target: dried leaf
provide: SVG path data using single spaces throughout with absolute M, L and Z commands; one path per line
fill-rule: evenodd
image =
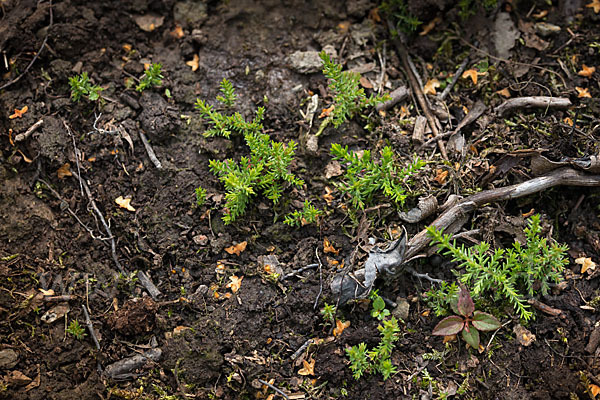
M 506 98 L 510 98 L 511 96 L 511 94 L 508 88 L 504 88 L 504 89 L 497 91 L 496 93 Z
M 170 33 L 172 36 L 176 38 L 180 38 L 184 37 L 184 33 L 182 28 L 180 25 L 176 25 L 174 30 L 171 32 Z
M 65 163 L 64 165 L 60 167 L 57 171 L 57 175 L 59 179 L 63 179 L 68 176 L 72 176 L 72 172 L 70 170 L 70 163 Z
M 323 246 L 323 251 L 326 253 L 331 253 L 335 255 L 338 255 L 339 253 L 339 249 L 336 250 L 326 237 L 325 239 L 324 237 Z
M 15 108 L 14 112 L 15 113 L 11 115 L 10 114 L 9 119 L 22 118 L 22 117 L 28 110 L 28 106 L 25 106 L 21 109 L 20 110 Z
M 324 118 L 329 117 L 330 113 L 333 111 L 334 107 L 334 105 L 330 106 L 332 107 L 322 109 L 322 111 L 320 115 L 319 116 L 320 119 Z
M 585 88 L 577 87 L 575 88 L 578 93 L 578 98 L 591 98 L 591 95 L 588 88 Z
M 43 289 L 39 289 L 40 292 L 45 296 L 51 296 L 55 295 L 55 293 L 53 289 L 45 290 Z
M 437 79 L 433 78 L 433 79 L 428 80 L 424 86 L 423 91 L 424 94 L 430 94 L 434 95 L 437 93 L 435 89 L 440 87 L 440 83 Z
M 239 256 L 246 248 L 247 244 L 247 241 L 244 241 L 224 249 L 229 254 L 234 254 Z
M 470 78 L 475 85 L 477 84 L 478 74 L 477 70 L 473 69 L 471 69 L 463 72 L 462 77 L 464 79 Z
M 441 19 L 439 16 L 435 18 L 426 25 L 423 28 L 422 32 L 419 33 L 420 36 L 424 36 L 428 34 L 436 25 L 438 23 L 442 20 Z
M 446 182 L 448 174 L 448 171 L 446 170 L 440 169 L 436 169 L 436 176 L 434 179 L 435 181 L 441 185 L 442 185 Z
M 373 89 L 373 86 L 369 80 L 369 79 L 363 76 L 361 76 L 359 81 L 362 87 L 369 89 Z
M 582 265 L 580 273 L 584 274 L 587 270 L 594 271 L 596 267 L 596 263 L 592 261 L 590 257 L 580 257 L 575 260 L 575 263 Z
M 563 120 L 563 122 L 567 124 L 572 127 L 573 125 L 573 120 L 569 117 L 565 117 Z
M 199 67 L 199 58 L 198 54 L 194 54 L 193 59 L 189 61 L 186 62 L 186 65 L 190 66 L 193 72 L 195 72 Z
M 226 287 L 231 289 L 232 293 L 237 293 L 241 286 L 242 281 L 244 277 L 238 277 L 235 275 L 230 276 L 230 281 L 226 286 Z
M 336 337 L 340 335 L 344 330 L 350 326 L 350 321 L 342 322 L 341 320 L 337 319 L 336 322 L 336 326 L 333 330 L 333 335 Z
M 327 186 L 325 188 L 326 195 L 325 193 L 322 197 L 327 203 L 327 205 L 331 205 L 334 199 L 332 194 L 333 192 L 333 190 Z
M 593 0 L 593 1 L 585 6 L 588 8 L 593 8 L 594 11 L 597 15 L 600 11 L 600 0 Z
M 596 397 L 600 392 L 600 387 L 597 385 L 593 384 L 589 384 L 589 389 L 593 397 L 596 398 Z
M 583 76 L 589 78 L 592 76 L 596 69 L 595 67 L 589 67 L 584 64 L 582 66 L 582 70 L 578 72 L 578 75 Z
M 519 324 L 514 327 L 513 330 L 519 343 L 524 346 L 526 347 L 530 345 L 536 340 L 536 336 L 531 332 L 530 331 Z
M 316 360 L 311 358 L 309 362 L 305 360 L 301 361 L 303 362 L 303 368 L 298 371 L 298 374 L 301 375 L 305 376 L 310 375 L 314 375 L 314 370 L 315 362 Z
M 130 204 L 131 200 L 133 199 L 129 198 L 124 198 L 121 196 L 119 196 L 119 197 L 115 199 L 115 203 L 119 205 L 122 208 L 124 208 L 128 210 L 129 211 L 135 212 L 137 210 L 132 206 Z
M 538 13 L 532 15 L 534 18 L 539 19 L 543 18 L 548 15 L 548 10 L 543 10 Z

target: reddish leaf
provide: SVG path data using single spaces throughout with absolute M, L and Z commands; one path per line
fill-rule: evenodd
M 450 316 L 445 318 L 436 325 L 432 332 L 433 335 L 444 336 L 454 335 L 460 332 L 464 327 L 465 322 L 463 318 L 456 316 Z
M 490 331 L 498 329 L 501 327 L 501 324 L 493 315 L 479 311 L 475 311 L 473 316 L 472 323 L 474 327 L 481 331 Z
M 479 337 L 479 333 L 477 329 L 473 327 L 467 328 L 469 327 L 465 327 L 465 328 L 462 332 L 462 336 L 465 341 L 474 349 L 478 349 L 480 341 Z
M 457 307 L 460 314 L 466 317 L 471 315 L 474 310 L 474 304 L 468 290 L 465 286 L 461 284 L 460 287 L 458 297 L 458 302 Z

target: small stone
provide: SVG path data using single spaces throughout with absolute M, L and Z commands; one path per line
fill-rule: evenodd
M 18 353 L 15 351 L 11 349 L 3 349 L 5 350 L 0 350 L 0 369 L 10 369 L 14 367 L 18 362 Z
M 192 238 L 195 244 L 202 246 L 208 244 L 208 238 L 206 235 L 200 234 L 198 235 L 197 235 Z
M 393 310 L 392 314 L 396 317 L 404 321 L 408 320 L 410 305 L 406 298 L 398 297 L 396 300 L 397 305 L 395 309 Z
M 322 60 L 320 59 L 318 51 L 296 51 L 289 56 L 288 59 L 293 69 L 300 73 L 306 74 L 320 72 L 322 69 Z M 328 54 L 334 58 L 337 54 L 334 47 L 329 44 L 322 49 Z
M 535 29 L 538 34 L 543 37 L 547 37 L 560 32 L 561 30 L 560 26 L 559 26 L 544 22 L 540 22 L 535 24 Z

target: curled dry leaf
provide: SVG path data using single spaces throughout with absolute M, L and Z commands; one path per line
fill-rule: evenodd
M 588 257 L 580 257 L 575 260 L 575 263 L 579 264 L 582 266 L 580 271 L 582 274 L 589 270 L 594 271 L 596 267 L 596 264 Z
M 199 58 L 198 54 L 194 54 L 193 59 L 189 61 L 186 62 L 186 65 L 190 66 L 193 72 L 195 72 L 199 67 Z
M 575 88 L 578 94 L 578 98 L 591 98 L 591 95 L 588 88 L 585 88 L 577 87 Z
M 584 64 L 582 66 L 582 70 L 578 72 L 578 75 L 583 76 L 589 78 L 592 76 L 596 69 L 595 67 L 589 67 Z
M 505 88 L 496 92 L 497 93 L 502 96 L 506 98 L 510 98 L 511 96 L 511 94 L 508 88 Z
M 464 79 L 470 78 L 475 85 L 477 84 L 478 78 L 478 71 L 474 69 L 470 69 L 463 72 L 462 77 Z
M 305 360 L 301 361 L 303 362 L 303 368 L 301 368 L 298 372 L 299 375 L 305 376 L 310 375 L 314 375 L 314 370 L 315 362 L 316 360 L 311 358 L 309 362 Z
M 331 253 L 335 255 L 338 255 L 339 253 L 339 249 L 335 249 L 331 244 L 327 238 L 324 238 L 323 245 L 323 251 L 326 253 Z
M 229 277 L 230 281 L 225 287 L 230 288 L 232 293 L 237 293 L 241 286 L 242 281 L 244 277 L 238 277 L 235 275 L 233 275 Z
M 229 254 L 234 254 L 239 256 L 246 248 L 247 246 L 247 241 L 244 241 L 224 249 Z
M 346 328 L 350 326 L 350 321 L 348 321 L 344 322 L 338 319 L 336 321 L 336 326 L 333 330 L 333 335 L 336 337 L 340 335 Z
M 433 78 L 433 79 L 428 80 L 424 86 L 423 91 L 424 94 L 430 94 L 434 95 L 437 93 L 435 88 L 439 88 L 441 84 L 440 83 L 437 79 Z
M 600 0 L 591 0 L 593 1 L 585 6 L 588 8 L 592 8 L 596 14 L 600 13 Z
M 115 203 L 121 207 L 126 209 L 129 211 L 134 212 L 137 210 L 132 206 L 130 204 L 130 203 L 132 199 L 130 198 L 124 198 L 121 196 L 119 196 L 119 197 L 115 199 Z
M 322 194 L 322 198 L 326 201 L 327 205 L 331 205 L 334 199 L 332 194 L 333 192 L 333 190 L 327 186 L 325 188 L 325 192 L 326 192 L 323 196 Z
M 15 109 L 13 114 L 9 116 L 9 119 L 22 118 L 22 117 L 28 110 L 28 106 L 25 106 L 21 109 Z
M 448 174 L 448 171 L 446 170 L 440 169 L 436 169 L 436 176 L 434 179 L 435 181 L 441 185 L 442 185 L 446 182 Z
M 422 32 L 419 33 L 420 36 L 424 36 L 426 35 L 433 30 L 437 23 L 438 23 L 441 21 L 441 17 L 437 16 L 439 17 L 436 17 L 432 20 L 426 25 L 423 28 Z
M 70 170 L 70 163 L 65 163 L 64 165 L 60 167 L 57 171 L 57 175 L 59 179 L 63 179 L 68 176 L 72 176 L 72 172 Z

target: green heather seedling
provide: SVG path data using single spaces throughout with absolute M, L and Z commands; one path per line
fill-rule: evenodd
M 285 224 L 298 227 L 313 223 L 317 223 L 318 219 L 323 213 L 322 211 L 317 208 L 313 206 L 309 200 L 305 200 L 303 207 L 301 211 L 296 210 L 285 217 L 284 222 Z
M 382 298 L 375 291 L 370 297 L 373 302 L 372 316 L 373 315 L 383 322 L 378 327 L 381 337 L 381 341 L 374 349 L 368 350 L 364 342 L 346 349 L 350 362 L 350 368 L 355 379 L 359 379 L 366 372 L 373 373 L 378 372 L 382 374 L 385 381 L 393 374 L 397 372 L 397 368 L 392 364 L 390 358 L 400 331 L 398 321 L 395 317 L 387 318 L 389 315 L 389 311 L 385 309 L 385 304 Z
M 473 301 L 468 291 L 464 285 L 461 285 L 459 290 L 458 297 L 456 304 L 453 308 L 458 315 L 449 316 L 440 321 L 433 330 L 432 335 L 447 336 L 455 335 L 461 332 L 464 340 L 474 349 L 479 349 L 480 338 L 479 331 L 492 331 L 500 328 L 501 324 L 493 315 L 475 310 Z
M 206 201 L 206 189 L 205 189 L 200 186 L 195 189 L 196 205 L 198 207 L 200 207 L 204 205 Z
M 286 144 L 271 140 L 269 135 L 262 133 L 264 108 L 259 108 L 253 121 L 249 123 L 238 113 L 229 116 L 215 110 L 203 100 L 197 99 L 196 107 L 204 118 L 208 119 L 213 127 L 204 133 L 205 136 L 221 136 L 228 137 L 234 132 L 241 133 L 250 150 L 250 157 L 241 157 L 239 162 L 232 159 L 209 161 L 209 168 L 225 186 L 226 194 L 225 214 L 222 220 L 227 224 L 231 223 L 244 213 L 251 199 L 260 193 L 277 205 L 286 185 L 302 186 L 304 182 L 289 171 L 289 167 L 295 154 L 296 143 L 291 141 Z M 221 91 L 223 95 L 217 99 L 226 106 L 233 106 L 236 98 L 232 85 L 225 80 L 221 84 Z
M 346 172 L 342 182 L 337 186 L 341 191 L 348 194 L 351 199 L 351 205 L 356 209 L 363 209 L 370 204 L 376 194 L 380 193 L 391 199 L 397 205 L 402 207 L 407 197 L 406 186 L 410 183 L 409 179 L 413 174 L 424 166 L 425 162 L 416 158 L 404 168 L 400 168 L 395 161 L 395 155 L 391 147 L 386 146 L 382 149 L 379 161 L 373 160 L 369 150 L 365 150 L 361 156 L 353 151 L 349 151 L 347 146 L 343 147 L 339 144 L 334 143 L 331 148 L 331 152 L 335 160 L 346 162 Z
M 385 96 L 371 96 L 367 98 L 364 89 L 360 87 L 360 74 L 355 72 L 347 71 L 342 71 L 342 66 L 333 62 L 328 54 L 322 51 L 319 55 L 323 63 L 323 73 L 329 80 L 328 90 L 334 95 L 334 100 L 333 109 L 320 126 L 316 135 L 320 135 L 328 124 L 332 122 L 336 128 L 346 121 L 359 113 L 365 108 L 369 106 L 373 106 L 388 98 Z
M 78 320 L 72 320 L 69 325 L 66 331 L 70 334 L 74 336 L 76 339 L 81 340 L 86 336 L 85 329 L 79 324 Z
M 324 305 L 320 312 L 322 315 L 325 322 L 325 323 L 330 324 L 334 324 L 335 320 L 335 313 L 336 309 L 335 305 L 331 305 L 327 303 L 324 303 Z
M 392 35 L 396 36 L 398 31 L 400 31 L 409 34 L 416 31 L 417 27 L 423 23 L 416 17 L 410 13 L 406 0 L 386 0 L 381 3 L 380 7 L 382 11 L 390 17 L 395 24 L 395 28 L 391 30 Z
M 89 79 L 87 72 L 83 72 L 79 75 L 73 76 L 69 78 L 69 84 L 71 88 L 71 97 L 72 101 L 77 102 L 83 97 L 87 97 L 89 101 L 96 101 L 101 100 L 100 92 L 104 89 L 97 85 L 92 85 Z
M 444 234 L 431 226 L 427 228 L 429 234 L 432 238 L 432 244 L 437 244 L 439 250 L 445 251 L 444 255 L 451 255 L 453 260 L 459 263 L 459 268 L 465 268 L 458 276 L 459 281 L 472 288 L 472 293 L 475 298 L 479 298 L 487 293 L 492 293 L 496 299 L 503 299 L 512 304 L 518 315 L 526 321 L 534 317 L 524 296 L 533 297 L 538 289 L 543 296 L 548 293 L 550 283 L 560 283 L 564 267 L 569 261 L 565 258 L 568 246 L 555 243 L 548 244 L 547 238 L 540 237 L 541 229 L 539 215 L 533 215 L 528 222 L 528 226 L 524 231 L 526 238 L 525 246 L 515 241 L 512 248 L 495 250 L 490 253 L 490 245 L 483 241 L 473 247 L 467 248 L 463 245 L 457 246 L 456 241 L 450 241 L 451 235 Z
M 160 86 L 164 77 L 162 74 L 162 65 L 159 63 L 152 63 L 148 69 L 144 71 L 144 76 L 141 78 L 139 83 L 136 88 L 137 91 L 141 92 L 148 88 L 155 86 Z

